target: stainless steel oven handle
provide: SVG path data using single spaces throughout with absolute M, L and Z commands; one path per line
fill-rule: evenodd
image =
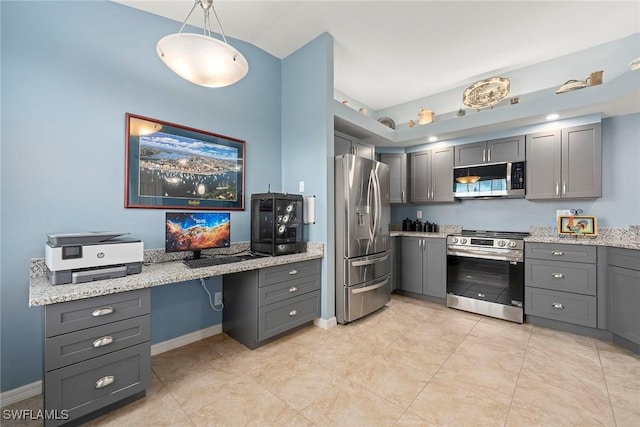
M 506 261 L 523 262 L 523 255 L 521 251 L 502 250 L 498 249 L 490 250 L 483 250 L 475 248 L 471 250 L 463 250 L 456 248 L 447 248 L 447 255 L 472 258 L 487 259 Z
M 386 285 L 389 281 L 389 277 L 388 277 L 384 280 L 374 285 L 364 287 L 352 290 L 351 293 L 356 294 L 372 291 L 376 289 L 380 288 Z
M 357 267 L 362 266 L 374 264 L 380 262 L 387 260 L 390 256 L 390 254 L 388 254 L 384 256 L 379 258 L 365 260 L 359 261 L 355 261 L 351 263 L 351 266 Z

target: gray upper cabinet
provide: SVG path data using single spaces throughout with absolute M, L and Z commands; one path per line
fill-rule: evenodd
M 334 136 L 334 155 L 350 154 L 374 160 L 375 150 L 373 146 L 366 144 L 358 139 L 345 134 L 336 133 Z
M 601 197 L 601 126 L 599 123 L 527 135 L 526 140 L 527 177 L 526 182 L 527 199 L 590 198 Z
M 467 166 L 489 163 L 525 161 L 525 136 L 516 136 L 511 137 L 469 144 L 461 145 L 455 147 L 455 166 Z
M 387 164 L 390 168 L 390 203 L 405 203 L 408 201 L 407 192 L 407 163 L 406 154 L 402 153 L 388 153 L 380 155 L 380 162 Z
M 454 147 L 444 147 L 410 154 L 410 202 L 415 203 L 444 202 L 453 202 L 453 163 Z

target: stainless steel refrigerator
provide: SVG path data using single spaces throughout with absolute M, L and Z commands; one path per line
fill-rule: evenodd
M 389 231 L 390 215 L 390 176 L 389 167 L 382 163 L 348 154 L 335 157 L 335 191 L 336 293 L 336 314 L 338 323 L 348 323 L 373 312 L 385 305 L 390 300 L 391 286 L 391 243 Z

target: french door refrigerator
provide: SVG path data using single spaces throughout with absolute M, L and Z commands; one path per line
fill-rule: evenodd
M 376 161 L 348 154 L 335 156 L 335 208 L 336 278 L 336 315 L 338 323 L 348 323 L 375 311 L 383 306 L 390 300 L 391 286 L 391 243 L 389 231 L 390 215 L 390 177 L 389 166 Z

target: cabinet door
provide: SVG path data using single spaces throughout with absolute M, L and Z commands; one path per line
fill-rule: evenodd
M 482 164 L 486 162 L 487 154 L 487 143 L 483 141 L 477 143 L 455 146 L 455 166 L 462 166 Z
M 419 202 L 428 202 L 429 200 L 431 189 L 431 176 L 430 172 L 431 156 L 431 151 L 425 151 L 423 152 L 412 153 L 410 156 L 411 161 L 410 184 L 410 201 L 414 203 Z
M 609 266 L 609 281 L 611 300 L 612 323 L 611 328 L 613 333 L 637 344 L 640 345 L 640 310 L 637 309 L 640 307 L 640 271 L 631 270 L 614 266 Z
M 446 296 L 446 246 L 445 239 L 424 239 L 426 251 L 424 252 L 423 293 L 430 296 L 444 299 Z
M 410 237 L 402 237 L 401 251 L 402 253 L 401 272 L 402 278 L 401 289 L 405 291 L 421 294 L 423 293 L 423 263 L 422 239 Z
M 334 155 L 352 154 L 352 141 L 342 136 L 336 134 L 334 137 Z
M 407 184 L 406 165 L 406 154 L 380 154 L 380 162 L 387 164 L 390 168 L 390 203 L 407 203 L 406 190 Z
M 562 131 L 562 197 L 569 198 L 584 198 L 601 197 L 601 128 L 600 124 L 587 125 L 564 129 Z
M 352 144 L 356 156 L 363 157 L 371 160 L 375 160 L 375 151 L 373 146 L 363 143 L 360 141 L 355 140 Z
M 533 134 L 526 136 L 526 157 L 527 161 L 526 176 L 526 199 L 554 199 L 560 197 L 561 152 L 561 146 L 560 131 L 552 131 Z
M 437 202 L 450 202 L 454 201 L 453 190 L 453 147 L 446 147 L 432 150 L 431 173 L 431 182 L 432 196 L 431 200 Z
M 525 160 L 525 137 L 523 135 L 487 141 L 487 162 L 493 163 L 498 162 L 516 162 Z

